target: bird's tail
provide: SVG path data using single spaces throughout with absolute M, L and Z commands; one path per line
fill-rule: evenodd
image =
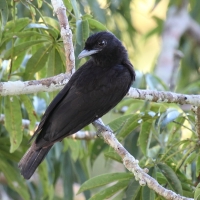
M 18 165 L 19 169 L 20 169 L 21 173 L 25 179 L 30 179 L 30 178 L 33 174 L 37 168 L 43 160 L 51 148 L 52 146 L 47 147 L 36 150 L 34 142 L 32 145 L 25 154 L 20 161 Z

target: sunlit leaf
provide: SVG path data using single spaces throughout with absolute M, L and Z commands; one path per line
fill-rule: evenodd
M 63 1 L 68 11 L 71 12 L 72 8 L 72 5 L 70 0 L 65 0 Z
M 89 27 L 92 29 L 95 29 L 103 31 L 107 30 L 107 29 L 103 24 L 96 20 L 88 18 Z
M 38 8 L 41 8 L 43 3 L 43 1 L 41 0 L 37 0 Z

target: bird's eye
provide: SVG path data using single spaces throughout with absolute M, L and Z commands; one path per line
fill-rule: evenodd
M 104 40 L 98 42 L 98 46 L 102 47 L 105 46 L 106 46 L 107 42 Z

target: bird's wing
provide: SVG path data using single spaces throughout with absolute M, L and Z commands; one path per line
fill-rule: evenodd
M 74 133 L 103 115 L 116 105 L 120 100 L 124 97 L 128 90 L 132 81 L 129 71 L 122 66 L 117 66 L 114 69 L 104 72 L 100 69 L 101 73 L 98 72 L 98 69 L 85 70 L 80 78 L 78 77 L 77 81 L 72 85 L 66 95 L 62 99 L 56 106 L 48 117 L 44 122 L 42 130 L 36 139 L 36 143 L 38 147 L 43 147 L 51 144 L 57 141 L 62 139 L 67 136 Z
M 65 86 L 57 95 L 52 101 L 47 108 L 43 116 L 42 117 L 37 129 L 34 133 L 29 142 L 37 135 L 42 131 L 44 125 L 48 119 L 52 112 L 53 112 L 63 99 L 68 93 L 75 80 L 81 75 L 83 68 L 79 68 L 69 81 Z

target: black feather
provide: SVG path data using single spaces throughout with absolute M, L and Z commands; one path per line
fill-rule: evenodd
M 90 55 L 92 58 L 76 71 L 67 84 L 51 103 L 47 109 L 34 135 L 36 138 L 27 154 L 22 158 L 19 164 L 20 170 L 25 179 L 29 179 L 55 142 L 60 141 L 65 137 L 78 131 L 90 123 L 99 118 L 115 106 L 126 94 L 135 78 L 135 74 L 133 67 L 128 59 L 127 51 L 119 40 L 112 34 L 108 32 L 99 32 L 89 37 L 86 42 L 84 50 L 80 55 L 80 57 Z

